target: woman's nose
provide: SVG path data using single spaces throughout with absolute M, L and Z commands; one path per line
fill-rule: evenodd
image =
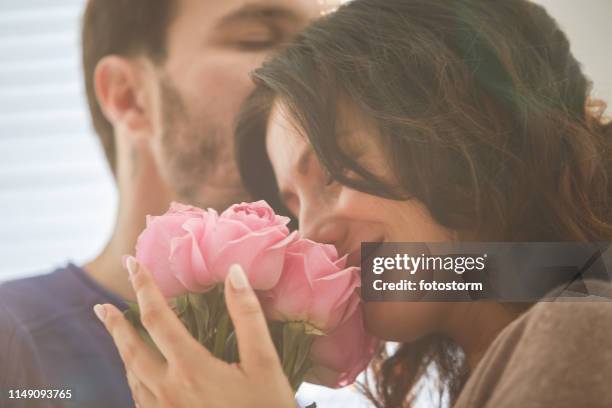
M 317 242 L 335 245 L 337 249 L 344 240 L 346 232 L 341 223 L 334 217 L 332 212 L 327 211 L 322 207 L 314 208 L 302 207 L 299 219 L 299 228 L 303 236 Z

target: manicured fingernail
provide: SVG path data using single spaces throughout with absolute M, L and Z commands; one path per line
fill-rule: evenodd
M 127 268 L 127 260 L 132 256 L 130 255 L 123 255 L 121 258 L 121 263 L 124 268 Z
M 248 279 L 244 272 L 243 268 L 237 264 L 232 264 L 229 269 L 229 279 L 230 283 L 234 289 L 240 290 L 249 287 Z
M 106 315 L 106 310 L 104 306 L 100 304 L 96 304 L 93 309 L 95 311 L 94 312 L 100 321 L 104 322 Z
M 138 272 L 139 267 L 136 258 L 132 256 L 129 256 L 126 261 L 128 272 L 130 276 L 131 277 L 135 276 Z

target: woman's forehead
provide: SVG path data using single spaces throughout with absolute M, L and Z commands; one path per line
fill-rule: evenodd
M 295 162 L 296 158 L 309 144 L 308 139 L 303 136 L 301 131 L 285 105 L 280 102 L 275 102 L 272 107 L 266 133 L 266 149 L 275 172 L 278 172 L 281 168 L 285 169 L 291 167 L 291 164 Z

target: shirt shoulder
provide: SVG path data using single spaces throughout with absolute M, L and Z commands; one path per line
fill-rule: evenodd
M 111 337 L 94 314 L 92 308 L 97 303 L 112 303 L 121 308 L 125 307 L 123 301 L 91 279 L 84 270 L 71 265 L 48 274 L 7 282 L 0 286 L 0 320 L 19 334 L 11 341 L 0 342 L 0 354 L 17 362 L 37 363 L 48 388 L 72 390 L 72 400 L 61 402 L 67 407 L 125 407 L 132 406 L 129 388 L 124 376 L 124 368 Z M 13 383 L 24 389 L 30 382 L 28 372 L 20 374 L 18 363 L 8 363 L 14 365 L 18 375 L 12 375 Z M 2 317 L 2 309 L 7 316 Z M 0 408 L 4 407 L 0 399 Z
M 47 407 L 56 406 L 52 402 L 42 401 L 19 401 L 10 398 L 9 391 L 23 388 L 32 389 L 44 389 L 46 384 L 38 355 L 31 337 L 28 332 L 8 309 L 0 305 L 0 368 L 0 407 Z
M 612 284 L 601 281 L 591 281 L 584 284 L 588 286 L 588 295 L 575 299 L 564 297 L 557 301 L 538 302 L 524 316 L 517 329 L 528 333 L 533 336 L 566 336 L 582 342 L 593 342 L 597 334 L 612 332 L 612 325 L 600 323 L 605 322 L 612 322 Z M 593 335 L 585 336 L 583 330 Z
M 612 389 L 609 382 L 612 374 L 612 288 L 608 282 L 587 282 L 591 293 L 597 292 L 599 296 L 586 297 L 579 300 L 542 302 L 538 303 L 502 331 L 489 348 L 472 374 L 459 398 L 457 406 L 498 407 L 573 407 L 577 406 L 604 407 L 612 406 Z
M 40 327 L 59 319 L 67 318 L 73 313 L 78 313 L 84 310 L 88 312 L 97 303 L 112 303 L 120 307 L 124 306 L 123 301 L 97 284 L 80 268 L 70 263 L 65 267 L 46 274 L 6 282 L 0 285 L 0 304 L 7 309 L 30 331 L 35 331 Z

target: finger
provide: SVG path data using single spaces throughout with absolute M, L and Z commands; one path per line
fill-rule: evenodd
M 228 310 L 236 331 L 240 360 L 240 364 L 247 373 L 255 373 L 262 369 L 276 366 L 280 368 L 280 362 L 268 329 L 267 323 L 258 299 L 249 284 L 248 279 L 240 265 L 231 265 L 225 285 L 225 294 Z
M 129 371 L 126 374 L 128 382 L 131 392 L 134 403 L 136 408 L 154 408 L 160 406 L 159 401 L 155 397 L 153 393 Z
M 136 294 L 140 312 L 140 320 L 161 352 L 167 360 L 174 360 L 189 359 L 195 347 L 203 349 L 195 340 L 169 306 L 151 274 L 144 265 L 139 264 L 133 256 L 126 261 L 130 276 L 130 280 Z
M 166 364 L 163 360 L 161 356 L 144 343 L 134 328 L 117 308 L 109 304 L 103 305 L 95 305 L 94 310 L 99 319 L 101 320 L 112 337 L 127 371 L 131 372 L 142 382 L 146 383 L 149 387 L 153 387 L 161 380 L 164 373 Z

